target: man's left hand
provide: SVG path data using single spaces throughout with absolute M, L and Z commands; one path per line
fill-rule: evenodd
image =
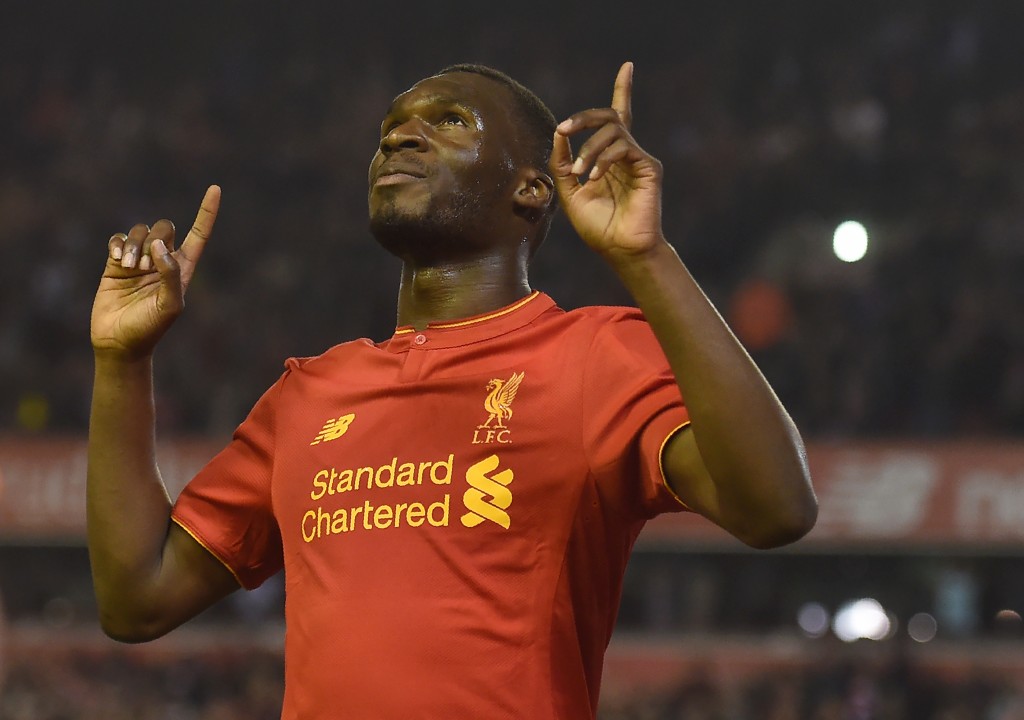
M 661 191 L 663 170 L 660 162 L 642 149 L 630 134 L 633 63 L 623 63 L 616 77 L 611 107 L 586 110 L 573 115 L 558 126 L 549 165 L 562 206 L 576 231 L 589 246 L 612 262 L 627 261 L 633 256 L 642 255 L 665 242 L 661 225 Z M 593 135 L 584 142 L 574 161 L 569 139 L 572 135 L 593 129 Z

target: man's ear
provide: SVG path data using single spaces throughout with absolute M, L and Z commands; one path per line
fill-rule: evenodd
M 528 167 L 521 171 L 519 181 L 514 194 L 513 199 L 517 213 L 534 223 L 538 221 L 546 215 L 551 204 L 556 201 L 553 183 L 549 175 L 536 168 Z

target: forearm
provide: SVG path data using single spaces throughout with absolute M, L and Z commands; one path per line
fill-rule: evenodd
M 717 515 L 714 519 L 753 544 L 778 544 L 775 539 L 801 534 L 813 524 L 816 507 L 810 484 L 803 444 L 798 431 L 769 384 L 667 242 L 663 242 L 647 253 L 608 259 L 646 317 L 666 355 L 687 406 L 699 455 L 713 484 L 712 512 Z M 670 482 L 686 479 L 669 477 Z
M 145 612 L 160 572 L 163 551 L 168 532 L 171 503 L 158 471 L 155 458 L 155 418 L 151 357 L 126 361 L 97 356 L 88 445 L 87 502 L 88 539 L 95 589 L 104 626 Z

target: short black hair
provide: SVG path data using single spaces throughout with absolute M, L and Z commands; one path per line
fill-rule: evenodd
M 537 95 L 522 84 L 503 72 L 485 65 L 472 63 L 463 63 L 448 66 L 439 71 L 437 75 L 459 72 L 473 73 L 487 77 L 503 84 L 511 93 L 516 103 L 518 113 L 525 126 L 528 145 L 526 155 L 526 159 L 540 169 L 546 171 L 552 148 L 553 137 L 557 123 L 556 118 L 548 107 Z

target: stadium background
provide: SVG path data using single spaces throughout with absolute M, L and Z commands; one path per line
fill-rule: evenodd
M 682 255 L 760 363 L 808 439 L 823 518 L 810 538 L 790 549 L 752 554 L 697 519 L 657 521 L 644 534 L 629 572 L 605 681 L 601 719 L 1011 719 L 1024 717 L 1024 271 L 1024 86 L 1020 79 L 1024 6 L 1011 2 L 911 2 L 551 3 L 544 7 L 393 3 L 378 7 L 183 1 L 159 8 L 109 1 L 86 4 L 8 2 L 0 11 L 0 580 L 7 623 L 0 623 L 0 719 L 115 718 L 276 718 L 281 688 L 280 584 L 235 596 L 163 641 L 127 649 L 98 632 L 82 535 L 83 446 L 91 373 L 87 315 L 110 233 L 167 215 L 186 228 L 207 183 L 224 186 L 223 212 L 182 318 L 161 346 L 157 364 L 162 466 L 176 485 L 221 444 L 290 355 L 308 355 L 352 336 L 387 337 L 393 328 L 397 265 L 374 245 L 365 228 L 365 172 L 382 112 L 396 92 L 451 61 L 481 61 L 504 69 L 534 88 L 559 116 L 606 102 L 620 60 L 636 61 L 635 134 L 666 166 L 665 227 Z M 536 263 L 533 282 L 565 305 L 629 302 L 620 287 L 559 221 Z M 852 218 L 869 230 L 868 255 L 846 264 L 832 254 L 833 228 Z

